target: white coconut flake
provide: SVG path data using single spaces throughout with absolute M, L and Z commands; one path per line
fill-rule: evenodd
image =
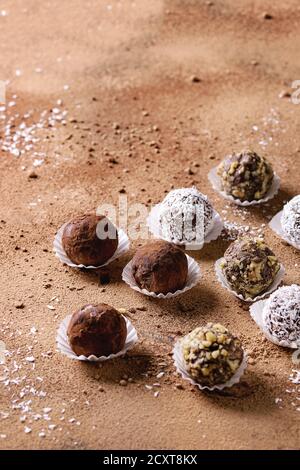
M 33 356 L 29 356 L 28 358 L 27 356 L 25 360 L 28 362 L 33 363 L 35 362 L 35 358 Z
M 165 372 L 161 372 L 157 374 L 156 377 L 156 378 L 160 379 L 161 378 L 165 375 Z

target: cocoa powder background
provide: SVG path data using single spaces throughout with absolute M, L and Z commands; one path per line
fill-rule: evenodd
M 51 252 L 55 231 L 72 216 L 105 203 L 117 204 L 120 192 L 127 195 L 129 203 L 139 202 L 150 205 L 159 202 L 170 189 L 194 184 L 209 197 L 223 217 L 258 229 L 281 208 L 284 201 L 299 193 L 300 107 L 290 101 L 291 82 L 300 78 L 300 6 L 297 0 L 274 1 L 268 0 L 215 0 L 211 2 L 197 0 L 51 1 L 2 1 L 0 21 L 0 80 L 11 80 L 7 87 L 7 102 L 17 103 L 6 111 L 20 124 L 24 113 L 34 110 L 27 122 L 35 122 L 41 112 L 56 108 L 69 111 L 64 120 L 36 131 L 40 141 L 18 157 L 2 149 L 0 158 L 1 184 L 0 248 L 1 262 L 1 306 L 0 337 L 10 352 L 5 365 L 0 365 L 0 447 L 7 449 L 107 449 L 220 449 L 274 449 L 299 448 L 299 392 L 285 392 L 292 388 L 288 379 L 293 367 L 290 351 L 276 347 L 265 340 L 248 313 L 248 308 L 217 284 L 213 262 L 223 254 L 229 242 L 220 240 L 193 254 L 201 265 L 203 277 L 198 286 L 181 297 L 163 302 L 144 297 L 129 289 L 121 280 L 121 271 L 139 242 L 135 242 L 127 256 L 110 266 L 111 282 L 106 286 L 99 284 L 99 273 L 79 271 L 63 266 Z M 240 385 L 219 394 L 201 393 L 175 375 L 171 356 L 172 346 L 177 337 L 210 320 L 221 322 L 241 338 L 252 360 Z M 127 357 L 102 365 L 73 362 L 56 352 L 55 337 L 58 326 L 66 315 L 88 302 L 106 302 L 118 308 L 131 309 L 131 319 L 139 332 L 140 343 Z M 209 185 L 206 173 L 228 153 L 249 146 L 268 157 L 282 180 L 280 194 L 266 207 L 239 211 L 218 196 Z M 267 227 L 262 227 L 266 240 L 286 267 L 285 283 L 299 283 L 300 254 L 275 236 Z M 45 153 L 44 163 L 34 168 L 35 151 Z M 1 140 L 5 132 L 5 121 L 1 121 Z

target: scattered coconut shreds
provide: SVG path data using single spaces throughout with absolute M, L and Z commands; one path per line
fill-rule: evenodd
M 14 95 L 12 100 L 8 102 L 6 106 L 0 106 L 0 149 L 5 152 L 9 153 L 15 157 L 19 157 L 27 154 L 33 157 L 33 167 L 39 167 L 44 163 L 46 156 L 45 152 L 39 151 L 35 151 L 36 146 L 43 143 L 44 139 L 44 135 L 43 131 L 50 128 L 55 131 L 57 126 L 66 124 L 67 111 L 62 109 L 62 100 L 57 100 L 57 106 L 49 110 L 42 110 L 38 116 L 33 110 L 29 110 L 23 114 L 17 113 L 17 95 Z M 22 75 L 22 71 L 18 69 L 15 72 L 16 77 Z M 40 73 L 42 70 L 37 67 L 36 72 Z
M 293 383 L 293 384 L 300 385 L 300 370 L 297 370 L 293 369 L 292 372 L 289 377 L 289 381 Z
M 295 411 L 299 412 L 300 410 L 300 370 L 292 369 L 292 371 L 288 378 L 290 384 L 293 384 L 293 386 L 289 386 L 285 391 L 287 395 L 285 400 L 281 398 L 277 398 L 276 397 L 275 402 L 281 409 L 283 404 L 287 405 L 287 400 L 289 400 L 289 405 L 292 406 Z
M 224 228 L 221 235 L 223 239 L 230 241 L 236 240 L 237 238 L 245 236 L 249 236 L 259 238 L 264 238 L 264 231 L 266 227 L 266 223 L 263 223 L 259 226 L 252 226 L 248 224 L 244 224 L 229 220 L 227 217 L 227 213 L 233 214 L 237 218 L 244 222 L 249 221 L 249 216 L 250 214 L 248 209 L 236 206 L 226 205 L 222 212 L 222 216 L 224 223 Z
M 0 427 L 1 421 L 10 419 L 17 418 L 20 424 L 16 430 L 30 436 L 35 433 L 41 438 L 53 436 L 50 439 L 59 440 L 56 436 L 57 431 L 62 431 L 63 427 L 59 427 L 51 420 L 52 410 L 54 415 L 55 410 L 44 401 L 49 400 L 47 392 L 43 390 L 44 377 L 36 376 L 34 367 L 35 359 L 33 355 L 25 355 L 34 350 L 32 344 L 27 346 L 10 351 L 5 350 L 7 360 L 5 364 L 0 364 L 0 394 L 7 394 L 11 397 L 6 409 L 0 410 Z M 0 328 L 0 333 L 13 339 L 22 336 L 23 332 L 19 330 L 10 331 L 10 327 L 6 324 Z M 68 402 L 63 402 L 64 408 L 56 409 L 57 413 L 67 413 Z M 71 419 L 78 427 L 81 423 L 76 418 Z M 1 439 L 6 439 L 7 435 L 3 433 L 0 436 Z M 77 399 L 73 399 L 69 403 L 71 407 Z M 27 338 L 32 338 L 29 334 Z
M 257 140 L 258 145 L 265 149 L 268 145 L 272 144 L 278 147 L 279 144 L 278 139 L 278 133 L 283 133 L 287 131 L 283 126 L 280 117 L 279 111 L 275 108 L 271 108 L 267 115 L 263 117 L 260 123 L 251 127 L 254 132 Z

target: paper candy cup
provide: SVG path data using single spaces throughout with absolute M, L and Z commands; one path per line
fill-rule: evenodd
M 200 268 L 197 262 L 192 258 L 186 255 L 188 263 L 188 274 L 186 286 L 184 288 L 173 293 L 170 292 L 166 294 L 161 293 L 157 294 L 149 291 L 145 289 L 141 289 L 137 284 L 133 276 L 132 271 L 132 260 L 125 266 L 122 273 L 122 277 L 123 281 L 127 284 L 134 290 L 143 294 L 154 298 L 163 299 L 168 299 L 180 295 L 194 287 L 199 281 L 201 277 L 201 273 Z
M 254 302 L 264 298 L 276 290 L 279 285 L 283 279 L 285 274 L 285 270 L 282 264 L 280 265 L 280 269 L 277 274 L 273 282 L 265 292 L 253 298 L 248 297 L 246 298 L 239 294 L 234 291 L 229 284 L 226 279 L 221 268 L 221 264 L 224 258 L 221 258 L 215 262 L 215 270 L 217 278 L 221 285 L 234 295 L 240 299 L 246 302 Z
M 96 357 L 95 355 L 91 355 L 87 357 L 83 355 L 77 356 L 73 351 L 70 346 L 68 338 L 67 333 L 68 326 L 72 315 L 68 315 L 62 322 L 59 327 L 56 338 L 57 348 L 61 353 L 65 355 L 71 359 L 82 361 L 98 362 L 102 362 L 122 356 L 126 354 L 126 352 L 133 348 L 138 339 L 136 330 L 131 323 L 128 318 L 124 317 L 126 322 L 127 330 L 127 336 L 125 344 L 122 350 L 115 354 L 111 354 L 107 356 Z
M 271 220 L 269 223 L 269 227 L 281 238 L 295 248 L 299 250 L 300 250 L 300 245 L 299 245 L 294 241 L 290 239 L 286 233 L 285 233 L 281 223 L 281 218 L 283 213 L 283 209 L 282 211 L 278 212 Z
M 214 190 L 215 190 L 224 198 L 228 200 L 237 205 L 245 207 L 257 205 L 265 203 L 273 198 L 278 193 L 280 186 L 280 179 L 278 175 L 274 173 L 272 185 L 265 197 L 259 200 L 251 201 L 242 201 L 230 195 L 226 194 L 226 192 L 222 190 L 221 180 L 217 173 L 217 167 L 213 167 L 208 174 L 208 178 Z
M 175 343 L 173 351 L 173 356 L 174 364 L 176 368 L 177 372 L 179 372 L 183 378 L 199 388 L 201 390 L 206 390 L 211 391 L 218 390 L 222 390 L 225 388 L 232 387 L 233 385 L 238 383 L 245 370 L 247 366 L 247 357 L 245 351 L 244 352 L 243 360 L 241 364 L 233 376 L 226 383 L 213 386 L 214 387 L 203 386 L 198 383 L 191 377 L 186 369 L 185 361 L 184 361 L 181 344 L 180 340 Z
M 264 318 L 264 313 L 269 304 L 269 299 L 259 300 L 261 301 L 256 302 L 250 306 L 250 314 L 252 318 L 258 326 L 262 331 L 268 340 L 279 346 L 284 347 L 293 348 L 291 349 L 296 349 L 300 348 L 300 338 L 296 341 L 279 340 L 269 332 L 265 325 Z
M 187 250 L 198 250 L 202 248 L 204 244 L 216 240 L 220 235 L 223 229 L 224 225 L 223 221 L 219 214 L 215 210 L 214 212 L 209 231 L 205 237 L 202 243 L 195 243 L 187 241 L 172 239 L 165 237 L 162 234 L 160 222 L 160 217 L 161 203 L 154 206 L 151 211 L 147 219 L 147 225 L 150 231 L 156 238 L 163 239 L 174 244 L 183 246 L 184 245 Z
M 86 266 L 82 264 L 77 265 L 70 260 L 67 256 L 63 248 L 62 241 L 62 237 L 64 229 L 67 223 L 59 229 L 54 239 L 53 246 L 53 250 L 56 256 L 62 263 L 66 264 L 71 267 L 76 268 L 97 269 L 105 266 L 109 264 L 113 261 L 118 258 L 126 252 L 128 251 L 130 244 L 128 237 L 122 229 L 118 229 L 118 246 L 116 251 L 112 257 L 103 264 L 99 266 Z

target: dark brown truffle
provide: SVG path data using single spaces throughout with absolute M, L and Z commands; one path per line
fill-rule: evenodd
M 280 268 L 278 259 L 262 239 L 243 238 L 237 240 L 231 244 L 224 254 L 224 258 L 221 267 L 227 281 L 234 291 L 246 297 L 253 298 L 262 293 L 272 284 Z
M 110 259 L 115 252 L 118 246 L 118 236 L 117 231 L 113 224 L 104 215 L 90 214 L 80 215 L 70 221 L 65 227 L 63 232 L 62 241 L 63 247 L 69 259 L 76 264 L 82 264 L 86 266 L 100 266 Z M 99 238 L 102 232 L 108 234 L 106 239 Z
M 252 201 L 259 200 L 265 197 L 267 193 L 270 189 L 273 181 L 274 174 L 271 166 L 264 157 L 262 157 L 250 150 L 247 150 L 240 153 L 234 153 L 225 158 L 218 168 L 218 173 L 221 179 L 222 187 L 226 194 L 233 196 L 233 197 L 242 201 Z
M 106 304 L 102 304 L 94 305 L 90 304 L 84 306 L 73 314 L 68 327 L 67 333 L 72 350 L 79 356 L 83 355 L 87 357 L 91 355 L 99 356 L 108 356 L 116 353 L 122 350 L 125 344 L 127 333 L 126 321 L 122 315 L 114 308 Z
M 188 270 L 188 265 L 186 255 L 180 248 L 175 245 L 165 241 L 158 240 L 149 243 L 138 249 L 132 261 L 132 269 L 133 275 L 139 287 L 158 294 L 161 293 L 166 294 L 170 292 L 174 292 L 181 289 L 186 285 Z

